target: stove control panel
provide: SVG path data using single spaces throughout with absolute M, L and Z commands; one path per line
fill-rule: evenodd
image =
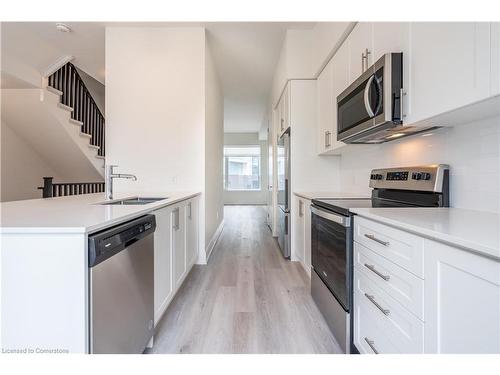
M 443 186 L 447 184 L 449 167 L 447 165 L 437 164 L 438 165 L 419 166 L 413 167 L 380 169 L 372 170 L 370 177 L 369 187 L 377 189 L 395 189 L 406 190 L 423 191 L 442 192 Z

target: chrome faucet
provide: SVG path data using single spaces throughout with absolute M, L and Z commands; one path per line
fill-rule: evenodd
M 131 174 L 124 174 L 114 173 L 113 171 L 114 167 L 117 167 L 117 165 L 107 165 L 105 171 L 105 189 L 106 199 L 110 200 L 113 199 L 113 179 L 118 178 L 132 179 L 134 181 L 138 180 L 136 176 Z

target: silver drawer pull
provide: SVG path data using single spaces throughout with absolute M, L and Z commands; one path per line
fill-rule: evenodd
M 385 275 L 381 273 L 377 270 L 376 270 L 374 265 L 371 265 L 366 263 L 363 265 L 381 278 L 387 281 L 391 278 L 390 277 L 389 275 Z
M 390 314 L 390 310 L 386 309 L 385 309 L 379 304 L 375 300 L 374 296 L 366 293 L 364 293 L 365 297 L 371 301 L 383 314 L 387 316 Z
M 370 234 L 364 234 L 365 237 L 378 243 L 384 245 L 382 246 L 387 246 L 391 243 L 390 242 L 384 241 L 377 238 L 374 235 Z
M 377 350 L 374 345 L 374 341 L 369 339 L 366 336 L 364 339 L 369 346 L 375 354 L 379 354 Z

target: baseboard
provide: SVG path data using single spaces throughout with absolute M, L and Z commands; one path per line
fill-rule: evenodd
M 306 264 L 301 260 L 299 260 L 300 263 L 302 267 L 308 276 L 311 277 L 311 268 L 306 266 Z
M 222 232 L 224 225 L 224 219 L 223 219 L 211 239 L 206 249 L 206 261 L 208 264 L 209 259 L 216 244 Z

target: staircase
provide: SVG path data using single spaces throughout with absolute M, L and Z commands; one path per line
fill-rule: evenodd
M 103 116 L 72 63 L 67 63 L 48 78 L 48 86 L 44 89 L 2 89 L 2 119 L 62 176 L 64 176 L 66 182 L 97 181 L 102 181 L 104 174 L 105 148 L 105 122 Z

